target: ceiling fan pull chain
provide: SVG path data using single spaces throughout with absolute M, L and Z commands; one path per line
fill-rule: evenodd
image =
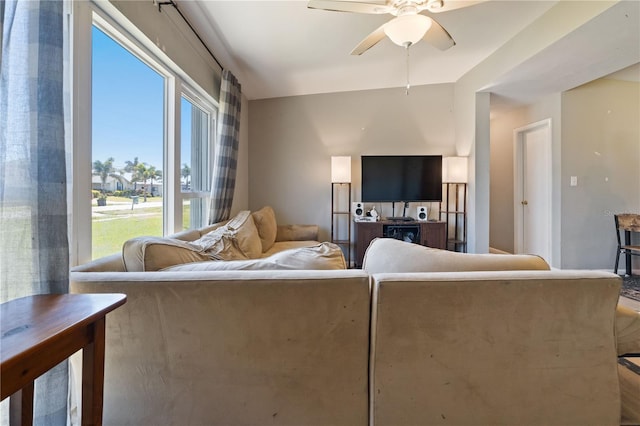
M 404 93 L 408 96 L 409 95 L 410 83 L 410 77 L 409 73 L 410 65 L 410 60 L 409 49 L 410 45 L 408 42 L 405 46 L 406 54 L 406 93 Z

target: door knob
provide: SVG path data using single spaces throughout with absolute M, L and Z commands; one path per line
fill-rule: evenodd
M 524 200 L 521 202 L 521 204 L 526 206 L 527 204 L 528 206 L 528 201 Z

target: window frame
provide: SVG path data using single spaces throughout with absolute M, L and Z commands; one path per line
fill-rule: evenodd
M 198 95 L 198 92 L 188 85 L 183 83 L 181 89 L 179 100 L 180 105 L 183 97 L 193 105 L 199 108 L 208 115 L 207 130 L 209 139 L 208 162 L 207 178 L 211 179 L 213 175 L 213 169 L 218 120 L 217 119 L 218 107 L 212 103 Z M 211 191 L 182 191 L 181 181 L 179 184 L 179 194 L 181 198 L 178 203 L 179 211 L 179 218 L 176 211 L 176 218 L 180 225 L 181 230 L 183 226 L 184 220 L 182 216 L 183 210 L 183 204 L 185 200 L 202 199 L 206 206 L 205 218 L 208 217 L 210 206 L 209 202 Z M 181 152 L 176 156 L 180 160 L 177 164 L 178 179 L 180 179 L 181 175 L 181 168 L 186 159 L 181 159 Z M 180 143 L 179 147 L 181 147 L 183 142 L 180 136 Z M 180 114 L 182 112 L 180 107 Z M 191 167 L 193 171 L 192 163 Z
M 88 201 L 91 193 L 92 161 L 92 112 L 91 108 L 92 60 L 92 29 L 94 25 L 164 78 L 163 191 L 163 236 L 182 230 L 182 203 L 186 193 L 182 193 L 180 182 L 182 161 L 180 157 L 181 131 L 180 125 L 181 99 L 183 95 L 209 115 L 209 147 L 210 165 L 208 173 L 212 174 L 213 157 L 217 140 L 216 128 L 218 108 L 218 102 L 191 78 L 138 29 L 111 3 L 99 1 L 73 2 L 70 15 L 71 71 L 69 76 L 72 93 L 71 108 L 72 158 L 72 184 L 70 238 L 70 262 L 73 266 L 91 261 L 92 239 L 91 205 Z M 209 194 L 201 193 L 193 196 L 209 198 Z

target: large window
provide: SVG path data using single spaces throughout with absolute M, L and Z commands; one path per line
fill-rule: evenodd
M 162 76 L 95 26 L 92 32 L 92 248 L 92 257 L 97 258 L 119 251 L 124 241 L 139 235 L 163 236 L 163 204 L 164 100 L 165 81 Z
M 210 174 L 212 159 L 212 153 L 210 139 L 215 122 L 209 113 L 186 95 L 182 95 L 181 100 L 181 115 L 182 119 L 181 128 L 181 190 L 183 202 L 183 229 L 189 229 L 194 224 L 198 227 L 207 222 L 208 200 L 211 187 L 211 179 Z
M 107 255 L 120 252 L 125 241 L 136 236 L 161 236 L 185 229 L 205 226 L 207 218 L 217 107 L 214 100 L 169 59 L 107 3 L 82 3 L 76 3 L 74 31 L 77 31 L 74 58 L 75 123 L 74 128 L 74 214 L 72 263 L 78 264 Z M 114 11 L 106 13 L 103 7 Z

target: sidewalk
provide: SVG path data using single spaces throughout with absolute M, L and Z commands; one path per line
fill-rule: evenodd
M 102 212 L 107 211 L 126 210 L 136 210 L 157 207 L 162 207 L 163 204 L 162 201 L 150 201 L 144 202 L 141 198 L 137 204 L 133 204 L 133 209 L 132 208 L 132 202 L 119 202 L 111 201 L 107 200 L 107 206 L 97 206 L 92 203 L 92 216 L 98 215 Z

